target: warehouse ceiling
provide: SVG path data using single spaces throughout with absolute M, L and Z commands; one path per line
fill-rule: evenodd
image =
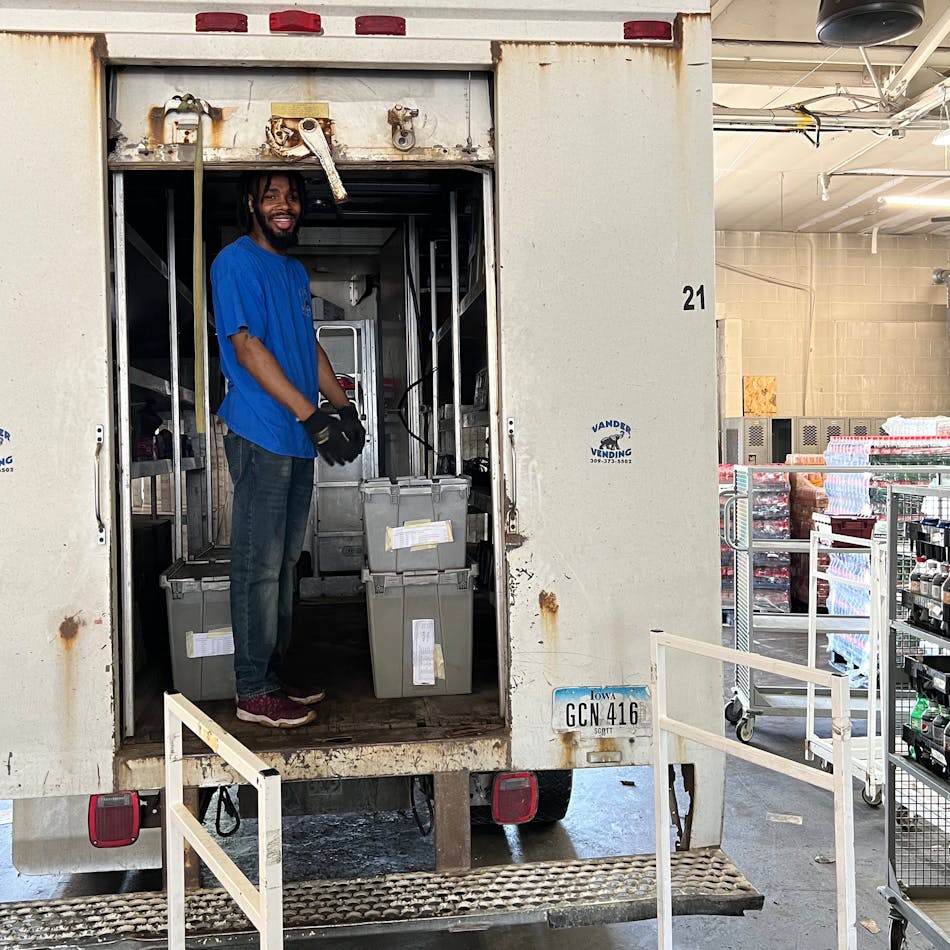
M 862 49 L 824 46 L 816 40 L 817 0 L 712 0 L 715 127 L 716 227 L 725 230 L 764 230 L 898 234 L 950 234 L 950 147 L 932 144 L 936 134 L 950 125 L 950 2 L 927 0 L 924 25 L 899 41 Z M 947 199 L 947 207 L 911 207 L 890 205 L 881 200 L 909 197 Z

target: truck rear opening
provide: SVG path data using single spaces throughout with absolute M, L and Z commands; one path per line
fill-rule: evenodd
M 323 173 L 307 175 L 307 208 L 300 243 L 293 251 L 312 276 L 317 334 L 353 399 L 376 423 L 357 471 L 341 476 L 318 463 L 311 526 L 299 566 L 294 635 L 285 665 L 290 674 L 328 687 L 316 723 L 287 735 L 275 735 L 235 718 L 229 654 L 196 656 L 193 630 L 221 630 L 227 627 L 229 480 L 221 449 L 223 427 L 212 418 L 222 394 L 214 336 L 208 339 L 210 439 L 197 431 L 190 296 L 180 290 L 174 341 L 168 332 L 167 279 L 155 264 L 172 247 L 176 273 L 185 276 L 192 256 L 192 173 L 139 170 L 122 172 L 121 206 L 112 209 L 123 216 L 130 415 L 135 435 L 131 448 L 133 612 L 131 718 L 119 757 L 130 760 L 156 753 L 161 736 L 161 695 L 167 689 L 181 689 L 249 746 L 305 753 L 317 747 L 485 737 L 505 728 L 500 691 L 491 514 L 494 508 L 490 475 L 486 311 L 484 297 L 482 176 L 465 171 L 393 170 L 346 173 L 347 203 L 336 206 Z M 458 292 L 463 301 L 459 355 L 464 475 L 472 484 L 463 523 L 467 567 L 456 578 L 470 589 L 462 608 L 454 608 L 450 589 L 438 598 L 444 621 L 462 626 L 471 611 L 470 689 L 429 688 L 403 684 L 402 626 L 383 618 L 378 631 L 370 631 L 367 597 L 381 597 L 360 574 L 366 559 L 359 481 L 384 474 L 405 475 L 421 463 L 420 476 L 454 477 L 456 464 L 452 407 L 451 288 L 453 242 L 468 267 L 458 276 Z M 205 254 L 209 261 L 234 235 L 234 171 L 209 170 L 203 188 Z M 183 465 L 181 511 L 176 520 L 175 478 L 161 438 L 173 429 L 170 399 L 157 392 L 177 359 L 179 383 L 186 395 L 178 410 Z M 418 353 L 408 352 L 407 325 L 414 322 Z M 187 562 L 176 575 L 168 570 L 176 555 Z M 364 351 L 376 356 L 376 365 L 365 365 Z

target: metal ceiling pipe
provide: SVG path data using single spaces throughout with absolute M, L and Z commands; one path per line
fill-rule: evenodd
M 924 0 L 821 0 L 816 30 L 819 41 L 828 46 L 860 47 L 877 45 L 904 37 L 920 27 L 924 19 Z
M 852 176 L 865 176 L 888 177 L 897 176 L 911 178 L 915 177 L 941 179 L 950 178 L 950 171 L 914 170 L 891 168 L 861 168 L 834 171 L 823 173 L 829 177 Z
M 733 109 L 716 105 L 714 109 L 714 129 L 721 131 L 770 131 L 779 132 L 813 130 L 816 123 L 800 112 L 790 109 Z M 904 130 L 939 130 L 946 127 L 946 123 L 937 118 L 930 119 L 919 116 L 897 123 L 897 117 L 884 112 L 856 114 L 820 114 L 821 132 L 865 130 L 885 131 L 896 130 L 897 126 Z
M 816 42 L 812 43 L 776 41 L 761 41 L 721 38 L 712 41 L 714 64 L 735 61 L 748 64 L 767 63 L 805 64 L 811 67 L 828 58 L 828 47 Z M 874 46 L 871 52 L 872 62 L 878 67 L 887 66 L 901 67 L 916 50 L 916 45 Z M 865 67 L 860 48 L 841 47 L 828 64 L 835 67 L 850 66 Z M 938 68 L 950 68 L 950 50 L 936 49 L 930 64 Z
M 930 58 L 950 31 L 950 6 L 923 39 L 898 72 L 885 84 L 884 91 L 887 96 L 894 97 L 904 94 L 908 84 L 927 63 Z

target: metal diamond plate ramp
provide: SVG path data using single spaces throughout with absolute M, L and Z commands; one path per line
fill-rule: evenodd
M 323 935 L 402 931 L 483 929 L 497 924 L 546 922 L 554 928 L 622 922 L 656 917 L 654 855 L 626 857 L 508 865 L 455 874 L 416 872 L 369 878 L 293 883 L 284 887 L 284 923 L 288 939 Z M 0 947 L 9 948 L 85 947 L 121 941 L 123 946 L 166 940 L 166 904 L 160 892 L 0 904 Z M 720 849 L 710 847 L 672 855 L 673 914 L 737 915 L 761 908 L 764 900 Z M 234 935 L 253 932 L 250 923 L 223 889 L 206 889 L 187 895 L 187 934 L 204 946 L 232 942 Z

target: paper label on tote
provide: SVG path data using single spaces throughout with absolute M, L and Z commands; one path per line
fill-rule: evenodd
M 234 645 L 232 627 L 213 628 L 207 631 L 187 631 L 185 645 L 187 658 L 199 658 L 234 654 Z
M 435 685 L 435 619 L 418 619 L 412 621 L 412 653 L 413 685 Z
M 386 536 L 386 550 L 390 551 L 403 549 L 422 550 L 430 548 L 442 543 L 449 543 L 453 541 L 452 525 L 451 521 L 415 521 L 406 523 L 400 527 L 387 527 Z

